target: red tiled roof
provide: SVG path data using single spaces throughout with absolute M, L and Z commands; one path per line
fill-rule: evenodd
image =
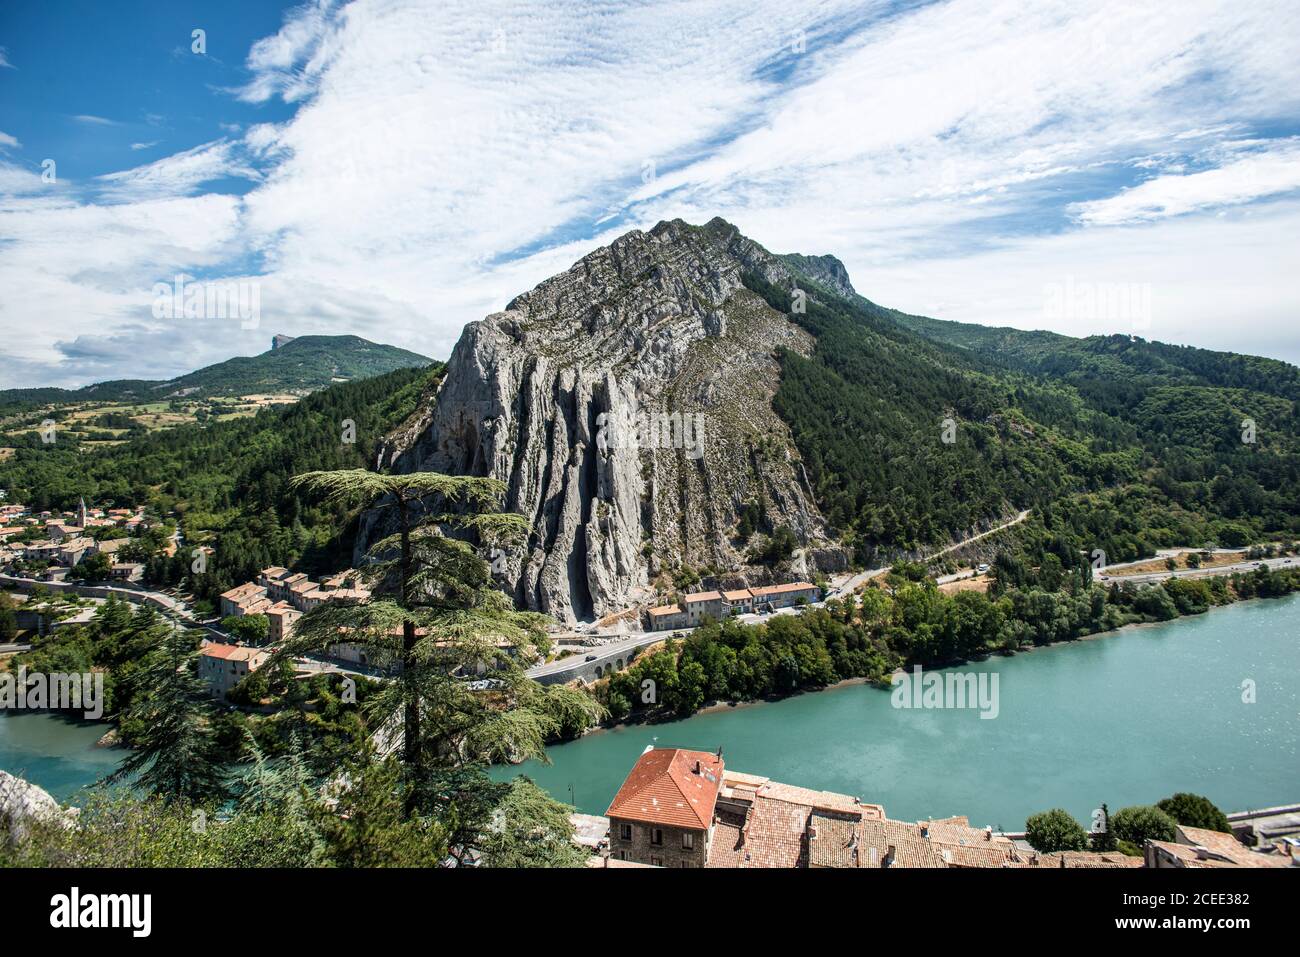
M 706 591 L 704 592 L 686 594 L 684 600 L 689 603 L 721 600 L 722 596 L 718 591 Z
M 752 598 L 751 592 L 747 589 L 728 591 L 722 593 L 724 598 L 729 601 L 741 601 Z
M 606 812 L 607 817 L 671 826 L 707 830 L 711 824 L 724 766 L 722 758 L 708 752 L 664 748 L 647 751 L 639 758 Z
M 815 589 L 816 585 L 806 582 L 796 582 L 773 586 L 767 586 L 756 588 L 751 590 L 755 597 L 799 591 Z

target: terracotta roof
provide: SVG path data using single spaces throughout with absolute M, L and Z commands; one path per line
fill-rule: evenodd
M 1192 845 L 1204 848 L 1213 855 L 1224 858 L 1239 866 L 1248 867 L 1285 867 L 1291 864 L 1290 859 L 1279 855 L 1266 854 L 1253 851 L 1243 845 L 1230 834 L 1221 832 L 1180 825 L 1178 829 L 1181 839 Z
M 259 666 L 262 659 L 267 658 L 267 653 L 258 649 L 240 646 L 217 643 L 211 643 L 203 647 L 201 654 L 205 656 L 224 660 L 247 661 L 254 667 Z
M 893 866 L 911 868 L 933 868 L 946 866 L 933 845 L 925 838 L 921 836 L 919 825 L 889 820 L 884 820 L 885 834 L 888 845 L 894 848 Z
M 688 603 L 692 603 L 710 601 L 717 601 L 721 600 L 722 596 L 718 591 L 707 591 L 703 592 L 686 594 L 684 600 Z
M 220 597 L 235 602 L 258 595 L 265 595 L 265 589 L 254 583 L 249 582 L 235 587 L 227 591 L 222 593 Z
M 808 866 L 827 867 L 860 867 L 860 844 L 857 832 L 857 821 L 846 816 L 822 814 L 814 811 L 808 820 L 811 831 L 808 847 Z
M 729 812 L 721 811 L 715 817 L 706 866 L 716 868 L 733 868 L 740 867 L 744 844 L 743 828 L 745 816 Z
M 752 593 L 747 589 L 739 589 L 741 590 L 726 591 L 722 593 L 723 597 L 729 601 L 741 601 L 752 598 Z
M 642 754 L 624 782 L 606 813 L 607 817 L 695 829 L 706 829 L 710 826 L 722 776 L 723 762 L 717 755 L 706 752 L 664 748 L 651 750 Z
M 744 842 L 741 867 L 795 868 L 808 866 L 807 823 L 812 810 L 808 806 L 760 797 L 755 798 L 744 829 Z
M 683 613 L 679 606 L 672 605 L 654 607 L 649 609 L 648 614 L 655 616 L 659 616 L 671 614 L 678 614 Z
M 751 589 L 752 593 L 755 597 L 786 593 L 796 591 L 810 590 L 817 588 L 814 584 L 806 582 L 796 582 L 773 586 L 767 586 Z
M 863 815 L 871 819 L 884 819 L 883 807 L 876 805 L 864 805 L 852 796 L 826 791 L 818 791 L 797 786 L 768 781 L 761 785 L 757 792 L 758 796 L 784 802 L 805 805 L 811 809 L 827 810 L 856 815 Z

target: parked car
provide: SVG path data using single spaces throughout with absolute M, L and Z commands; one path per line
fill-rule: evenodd
M 984 574 L 988 572 L 991 566 L 987 563 L 981 563 L 977 565 L 976 570 L 978 574 Z
M 589 662 L 597 660 L 598 655 L 590 654 L 585 657 L 585 661 Z

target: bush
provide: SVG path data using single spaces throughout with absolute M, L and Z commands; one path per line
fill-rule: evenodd
M 1057 808 L 1033 815 L 1026 820 L 1026 837 L 1031 846 L 1040 852 L 1047 853 L 1058 851 L 1075 851 L 1086 850 L 1088 843 L 1088 835 L 1084 828 L 1065 810 Z
M 1168 814 L 1156 806 L 1132 806 L 1120 810 L 1112 817 L 1110 825 L 1118 840 L 1140 848 L 1146 840 L 1172 841 L 1175 836 L 1176 821 Z
M 1156 807 L 1174 819 L 1178 824 L 1227 833 L 1231 832 L 1230 824 L 1224 813 L 1206 797 L 1190 793 L 1179 792 L 1156 803 Z

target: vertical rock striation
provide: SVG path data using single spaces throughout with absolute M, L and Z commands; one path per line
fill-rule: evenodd
M 740 508 L 747 503 L 762 504 L 772 528 L 786 524 L 812 548 L 827 545 L 825 525 L 814 504 L 786 426 L 770 408 L 780 375 L 775 352 L 783 347 L 808 354 L 814 342 L 808 334 L 741 284 L 747 269 L 775 284 L 791 284 L 792 274 L 786 264 L 717 218 L 701 228 L 672 220 L 646 232 L 632 231 L 509 303 L 507 309 L 467 326 L 453 352 L 434 409 L 390 440 L 380 459 L 400 471 L 435 471 L 496 477 L 508 485 L 506 507 L 530 518 L 528 545 L 509 555 L 502 583 L 521 605 L 569 621 L 604 615 L 646 596 L 655 575 L 685 565 L 725 572 L 743 565 L 743 543 L 735 538 Z M 381 531 L 367 515 L 359 548 Z

